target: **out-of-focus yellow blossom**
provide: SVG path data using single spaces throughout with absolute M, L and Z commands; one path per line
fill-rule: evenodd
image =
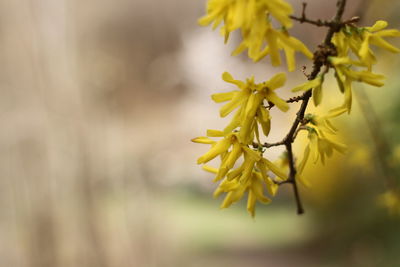
M 320 158 L 323 164 L 326 156 L 330 157 L 334 149 L 340 152 L 345 152 L 345 146 L 333 140 L 326 135 L 329 134 L 335 135 L 337 130 L 332 124 L 327 116 L 320 116 L 313 114 L 306 114 L 304 118 L 307 122 L 308 137 L 310 142 L 306 147 L 304 153 L 302 161 L 299 163 L 297 171 L 297 178 L 305 187 L 310 187 L 310 183 L 301 175 L 309 158 L 310 154 L 312 154 L 314 158 L 314 164 Z
M 376 58 L 370 47 L 372 45 L 382 48 L 394 53 L 399 53 L 400 49 L 394 46 L 382 38 L 389 37 L 400 37 L 400 31 L 393 29 L 384 30 L 388 25 L 387 21 L 379 20 L 371 27 L 355 27 L 351 25 L 347 25 L 334 35 L 332 41 L 336 47 L 338 55 L 338 57 L 347 57 L 350 51 L 350 50 L 357 56 L 359 61 L 357 64 L 365 66 L 370 69 L 372 65 L 376 63 Z
M 381 205 L 385 206 L 389 211 L 391 215 L 394 215 L 399 216 L 400 214 L 400 193 L 392 190 L 391 190 L 379 196 L 378 201 L 379 201 Z
M 335 150 L 341 153 L 345 153 L 346 149 L 345 145 L 334 140 L 330 137 L 326 135 L 321 131 L 318 131 L 318 129 L 313 127 L 308 127 L 308 135 L 309 143 L 306 148 L 303 158 L 304 163 L 301 163 L 300 172 L 303 170 L 305 163 L 310 155 L 311 155 L 314 162 L 315 163 L 320 159 L 323 164 L 325 163 L 325 157 L 330 157 Z
M 308 122 L 305 127 L 308 132 L 309 143 L 306 147 L 304 153 L 302 161 L 298 164 L 298 175 L 299 179 L 304 185 L 309 186 L 308 181 L 304 180 L 301 175 L 308 160 L 310 156 L 315 164 L 319 159 L 324 165 L 325 161 L 325 158 L 331 156 L 335 150 L 341 153 L 345 153 L 346 149 L 345 145 L 334 140 L 330 135 L 333 135 L 337 131 L 326 116 L 319 116 L 311 114 L 307 114 L 305 118 Z
M 230 33 L 238 29 L 240 29 L 243 40 L 238 47 L 231 54 L 236 55 L 248 49 L 248 56 L 255 61 L 257 61 L 270 54 L 271 60 L 273 66 L 279 66 L 281 62 L 279 50 L 284 50 L 287 59 L 287 63 L 289 71 L 294 71 L 295 67 L 295 57 L 294 53 L 297 51 L 302 53 L 310 59 L 313 55 L 302 42 L 293 37 L 289 36 L 287 29 L 292 26 L 292 22 L 289 16 L 294 12 L 291 5 L 282 0 L 209 0 L 207 7 L 207 14 L 198 21 L 203 27 L 212 23 L 214 29 L 223 22 L 224 26 L 221 28 L 221 32 L 225 37 L 225 42 L 228 41 Z M 278 30 L 274 29 L 270 20 L 271 15 L 283 26 L 283 30 Z
M 346 25 L 338 32 L 334 34 L 332 41 L 336 48 L 336 56 L 329 57 L 329 60 L 335 69 L 335 76 L 341 91 L 345 97 L 344 103 L 339 107 L 330 111 L 331 117 L 342 114 L 346 110 L 349 114 L 352 104 L 352 82 L 361 82 L 369 84 L 373 86 L 379 87 L 383 86 L 385 77 L 379 74 L 376 74 L 371 71 L 372 65 L 376 63 L 376 58 L 370 47 L 372 45 L 382 48 L 394 53 L 399 53 L 400 49 L 387 42 L 384 37 L 400 37 L 400 31 L 393 29 L 384 30 L 388 25 L 386 21 L 379 20 L 371 27 L 365 27 L 361 28 L 350 25 Z M 361 68 L 367 68 L 364 70 L 358 70 Z
M 269 111 L 262 105 L 265 100 L 272 103 L 283 111 L 287 111 L 289 107 L 287 103 L 276 95 L 274 91 L 278 88 L 283 86 L 286 81 L 286 75 L 282 73 L 277 74 L 268 81 L 257 84 L 254 81 L 254 77 L 252 77 L 243 82 L 239 80 L 235 80 L 228 72 L 225 72 L 222 77 L 224 81 L 234 84 L 240 89 L 231 92 L 214 94 L 213 93 L 212 98 L 216 103 L 229 101 L 220 110 L 221 117 L 224 117 L 236 109 L 237 110 L 232 119 L 231 123 L 224 129 L 224 133 L 228 134 L 238 127 L 241 127 L 238 135 L 240 142 L 244 144 L 249 144 L 253 142 L 254 136 L 257 126 L 257 122 L 261 124 L 264 134 L 268 135 L 270 127 L 270 120 Z
M 352 106 L 352 82 L 361 82 L 369 84 L 376 87 L 380 87 L 384 85 L 385 76 L 378 74 L 373 73 L 368 70 L 358 71 L 350 69 L 354 65 L 359 65 L 359 63 L 352 60 L 347 57 L 340 57 L 342 58 L 334 57 L 330 57 L 329 59 L 331 63 L 335 68 L 335 73 L 338 84 L 340 89 L 344 94 L 344 103 L 338 108 L 332 111 L 346 109 L 349 114 Z
M 368 57 L 369 59 L 370 54 L 373 54 L 370 48 L 370 44 L 387 50 L 393 53 L 399 53 L 400 49 L 387 42 L 383 37 L 400 37 L 400 31 L 394 29 L 390 29 L 384 30 L 388 25 L 387 21 L 379 20 L 371 27 L 365 27 L 361 32 L 362 38 L 362 43 L 360 48 L 358 54 L 362 61 L 370 66 L 374 62 L 368 62 Z

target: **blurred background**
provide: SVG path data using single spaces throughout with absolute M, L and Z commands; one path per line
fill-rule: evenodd
M 190 1 L 178 0 L 153 1 L 139 0 L 56 0 L 0 0 L 0 9 L 0 163 L 0 267 L 91 267 L 216 266 L 400 266 L 400 220 L 381 204 L 380 197 L 387 189 L 388 180 L 397 179 L 400 160 L 400 121 L 399 74 L 400 58 L 384 51 L 377 51 L 379 60 L 376 72 L 387 74 L 386 86 L 382 88 L 356 85 L 355 92 L 360 101 L 355 101 L 352 114 L 333 121 L 340 130 L 340 139 L 350 147 L 346 155 L 336 155 L 324 166 L 312 165 L 305 171 L 312 184 L 311 188 L 300 188 L 307 214 L 297 216 L 291 188 L 283 186 L 271 206 L 258 205 L 256 218 L 252 219 L 245 210 L 245 203 L 239 203 L 226 210 L 219 210 L 220 200 L 211 198 L 214 187 L 211 175 L 202 171 L 195 161 L 209 147 L 190 143 L 191 138 L 205 134 L 205 129 L 219 129 L 226 121 L 218 117 L 219 106 L 210 101 L 210 94 L 231 88 L 220 79 L 222 72 L 228 71 L 241 80 L 254 73 L 257 81 L 263 81 L 284 68 L 271 68 L 267 58 L 255 65 L 244 56 L 230 57 L 231 52 L 240 39 L 236 36 L 225 46 L 219 32 L 197 26 L 197 19 L 204 14 L 205 0 Z M 400 2 L 393 0 L 349 1 L 345 18 L 362 15 L 362 25 L 371 25 L 378 19 L 386 19 L 392 28 L 400 28 Z M 297 24 L 290 32 L 314 50 L 323 39 L 326 29 Z M 288 114 L 274 111 L 270 142 L 278 141 L 287 131 L 297 108 L 293 106 Z M 335 1 L 308 0 L 307 14 L 312 18 L 330 19 L 335 11 Z M 279 91 L 280 97 L 290 97 L 290 87 L 305 80 L 299 66 L 311 64 L 298 55 L 299 70 L 291 74 L 287 86 Z M 338 106 L 336 85 L 328 81 L 323 102 L 330 108 Z M 282 151 L 270 149 L 269 159 L 277 159 Z M 292 0 L 297 15 L 301 13 L 301 2 Z M 295 152 L 302 157 L 302 143 Z M 364 103 L 370 99 L 372 108 Z

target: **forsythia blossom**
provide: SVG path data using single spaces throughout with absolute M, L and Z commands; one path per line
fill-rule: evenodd
M 347 150 L 345 145 L 334 140 L 332 136 L 336 134 L 337 129 L 333 126 L 327 117 L 318 116 L 313 114 L 307 114 L 305 117 L 306 122 L 304 125 L 304 129 L 307 130 L 309 143 L 305 149 L 303 158 L 298 167 L 298 175 L 302 175 L 301 174 L 309 158 L 311 157 L 315 164 L 319 159 L 324 165 L 325 161 L 325 158 L 331 156 L 335 150 L 343 154 Z M 300 181 L 307 185 L 308 183 L 301 177 Z
M 393 215 L 400 215 L 400 193 L 393 190 L 390 190 L 379 196 L 378 200 L 380 203 L 382 205 L 389 209 L 389 212 Z
M 335 34 L 332 41 L 336 48 L 337 52 L 337 56 L 328 58 L 335 69 L 335 76 L 341 91 L 345 97 L 344 103 L 339 107 L 331 111 L 331 116 L 339 115 L 345 111 L 350 112 L 352 104 L 352 82 L 362 82 L 374 86 L 379 87 L 383 86 L 385 77 L 379 74 L 376 74 L 371 71 L 372 65 L 376 63 L 376 58 L 370 47 L 372 45 L 382 48 L 394 53 L 399 53 L 400 49 L 392 45 L 382 38 L 387 37 L 400 37 L 400 31 L 393 29 L 383 30 L 388 24 L 384 21 L 377 21 L 372 27 L 358 28 L 348 24 Z M 357 58 L 353 59 L 352 54 Z M 357 70 L 361 68 L 362 70 Z
M 335 140 L 336 129 L 329 120 L 351 110 L 353 82 L 360 82 L 378 87 L 383 87 L 385 76 L 372 72 L 372 66 L 378 62 L 372 47 L 379 47 L 394 53 L 399 53 L 400 49 L 387 42 L 387 37 L 400 37 L 400 31 L 386 28 L 388 22 L 378 21 L 371 27 L 358 27 L 353 24 L 354 20 L 342 22 L 341 18 L 346 1 L 339 1 L 337 14 L 334 20 L 325 23 L 321 21 L 313 21 L 306 19 L 304 10 L 301 18 L 292 17 L 293 11 L 292 6 L 283 0 L 208 0 L 206 15 L 198 21 L 202 26 L 213 24 L 213 30 L 222 23 L 221 32 L 227 42 L 231 32 L 239 29 L 242 39 L 232 54 L 237 55 L 247 50 L 249 57 L 255 62 L 269 55 L 273 66 L 281 66 L 281 51 L 285 53 L 287 67 L 289 71 L 294 71 L 296 67 L 295 53 L 300 52 L 313 61 L 313 72 L 308 76 L 308 81 L 292 88 L 292 92 L 303 92 L 302 96 L 297 96 L 285 101 L 277 95 L 276 90 L 284 86 L 286 79 L 286 73 L 278 73 L 266 82 L 256 83 L 253 76 L 244 81 L 235 79 L 230 73 L 224 71 L 222 78 L 225 82 L 233 84 L 236 88 L 232 91 L 214 94 L 210 97 L 217 103 L 224 103 L 220 109 L 220 116 L 225 117 L 233 113 L 229 124 L 219 130 L 208 130 L 206 135 L 192 139 L 193 142 L 210 145 L 210 149 L 197 159 L 197 163 L 202 164 L 203 169 L 215 175 L 214 181 L 219 183 L 214 193 L 215 197 L 226 194 L 220 208 L 227 208 L 247 195 L 247 210 L 254 217 L 256 201 L 268 204 L 275 195 L 280 184 L 292 183 L 298 205 L 298 213 L 303 213 L 298 195 L 296 178 L 306 186 L 310 184 L 303 176 L 303 171 L 308 161 L 323 162 L 336 151 L 342 153 L 346 152 L 346 146 Z M 268 137 L 271 127 L 270 108 L 275 107 L 284 112 L 288 111 L 289 103 L 302 101 L 294 123 L 282 141 L 274 143 L 262 143 L 260 133 Z M 329 27 L 329 31 L 324 42 L 314 54 L 299 40 L 290 35 L 288 31 L 292 26 L 291 17 L 303 22 Z M 329 89 L 324 84 L 325 78 L 332 68 L 340 90 L 344 95 L 344 102 L 324 116 L 305 113 L 311 96 L 315 106 L 322 105 L 323 91 Z M 291 147 L 301 129 L 307 131 L 307 142 L 302 160 L 297 162 Z M 274 163 L 265 157 L 267 149 L 273 146 L 286 146 L 286 155 Z M 397 195 L 387 194 L 381 199 L 386 204 L 398 208 L 400 201 Z M 218 160 L 220 165 L 216 168 L 211 166 L 214 160 Z
M 238 29 L 240 29 L 243 40 L 237 48 L 233 51 L 233 55 L 239 54 L 247 49 L 249 57 L 255 61 L 257 61 L 270 54 L 272 66 L 278 66 L 281 64 L 280 49 L 285 52 L 287 64 L 289 71 L 295 71 L 295 52 L 300 52 L 310 59 L 314 56 L 303 43 L 297 39 L 289 35 L 286 29 L 292 27 L 292 22 L 289 16 L 294 12 L 291 5 L 282 0 L 208 0 L 207 14 L 199 20 L 200 24 L 205 26 L 213 23 L 214 30 L 222 21 L 225 25 L 221 28 L 221 32 L 225 37 L 225 42 L 228 41 L 230 33 Z M 282 26 L 282 29 L 277 30 L 272 26 L 271 17 L 275 18 Z
M 193 142 L 212 145 L 210 150 L 200 157 L 196 163 L 205 164 L 219 156 L 221 161 L 220 168 L 213 168 L 207 165 L 202 166 L 205 170 L 216 174 L 214 181 L 221 181 L 214 195 L 218 196 L 222 193 L 227 193 L 221 208 L 226 208 L 243 197 L 244 193 L 248 191 L 248 210 L 251 215 L 255 216 L 255 204 L 258 199 L 262 203 L 269 203 L 270 199 L 264 196 L 264 186 L 271 196 L 275 195 L 278 186 L 275 182 L 286 180 L 287 176 L 285 172 L 267 159 L 263 157 L 263 151 L 259 149 L 254 150 L 248 147 L 253 143 L 255 137 L 259 143 L 258 123 L 260 124 L 263 132 L 267 137 L 270 127 L 270 117 L 268 109 L 264 105 L 264 101 L 272 103 L 283 111 L 288 111 L 288 104 L 276 95 L 275 90 L 283 86 L 286 80 L 286 75 L 282 73 L 277 74 L 269 80 L 258 84 L 254 82 L 254 77 L 248 79 L 244 82 L 233 78 L 229 73 L 225 72 L 222 77 L 224 81 L 236 85 L 239 89 L 230 92 L 214 94 L 211 98 L 216 102 L 228 102 L 220 110 L 221 117 L 225 117 L 234 110 L 237 110 L 231 122 L 223 131 L 215 130 L 207 130 L 207 136 L 193 138 Z M 268 175 L 270 170 L 277 177 L 273 179 Z M 209 137 L 220 137 L 220 141 L 214 141 Z M 244 157 L 239 165 L 239 157 Z
M 233 117 L 231 123 L 223 130 L 224 134 L 230 133 L 238 127 L 240 127 L 240 131 L 238 135 L 239 140 L 245 144 L 251 144 L 255 133 L 256 135 L 258 130 L 257 122 L 261 125 L 265 135 L 268 135 L 270 127 L 270 119 L 269 112 L 263 105 L 264 101 L 270 102 L 277 106 L 280 110 L 285 111 L 289 109 L 288 105 L 285 101 L 278 97 L 275 91 L 278 88 L 283 86 L 286 80 L 286 75 L 282 73 L 277 74 L 268 81 L 257 84 L 254 81 L 254 77 L 247 79 L 246 82 L 235 80 L 227 71 L 223 75 L 223 80 L 229 83 L 235 84 L 240 89 L 230 92 L 213 94 L 212 99 L 216 102 L 229 102 L 220 108 L 220 116 L 224 117 L 236 109 L 237 110 Z

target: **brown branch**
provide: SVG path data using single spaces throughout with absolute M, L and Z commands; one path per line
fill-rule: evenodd
M 298 17 L 291 15 L 290 18 L 299 22 L 302 24 L 302 23 L 306 23 L 314 25 L 320 27 L 330 27 L 332 26 L 330 21 L 324 21 L 319 19 L 317 20 L 312 20 L 307 18 L 306 15 L 306 11 L 307 3 L 303 2 L 302 5 L 302 13 L 301 17 Z
M 288 179 L 280 184 L 291 183 L 293 187 L 298 214 L 303 214 L 304 212 L 296 180 L 296 174 L 297 172 L 292 148 L 292 144 L 294 143 L 297 131 L 300 124 L 304 119 L 305 112 L 312 94 L 312 90 L 308 90 L 301 96 L 302 102 L 299 111 L 297 112 L 295 120 L 288 133 L 284 139 L 280 142 L 274 144 L 277 145 L 285 145 L 288 154 L 289 166 L 289 175 Z M 335 32 L 339 31 L 344 24 L 341 20 L 343 15 L 346 3 L 346 0 L 338 0 L 336 5 L 337 7 L 337 11 L 333 19 L 328 23 L 329 29 L 323 43 L 314 54 L 313 70 L 311 74 L 309 75 L 308 80 L 314 80 L 321 71 L 322 66 L 326 66 L 325 72 L 329 71 L 329 65 L 327 60 L 328 56 L 334 55 L 336 51 L 331 41 Z M 306 4 L 303 4 L 302 18 L 300 18 L 303 22 L 307 22 L 306 19 L 305 12 Z
M 303 2 L 302 5 L 302 13 L 301 17 L 293 16 L 294 15 L 288 16 L 292 19 L 301 23 L 301 24 L 306 23 L 316 26 L 321 27 L 330 27 L 328 28 L 336 27 L 338 23 L 341 27 L 344 25 L 352 24 L 358 22 L 360 19 L 360 17 L 356 16 L 348 20 L 342 22 L 333 20 L 330 21 L 318 19 L 319 20 L 314 20 L 307 18 L 306 13 L 306 11 L 307 3 Z

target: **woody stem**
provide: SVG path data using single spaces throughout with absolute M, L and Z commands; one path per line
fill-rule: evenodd
M 292 145 L 295 140 L 295 133 L 296 133 L 300 123 L 304 118 L 305 113 L 310 99 L 312 95 L 312 91 L 308 89 L 302 96 L 302 102 L 299 110 L 296 115 L 296 118 L 286 137 L 284 139 L 282 143 L 285 145 L 288 154 L 289 168 L 289 176 L 287 182 L 292 184 L 297 208 L 297 214 L 303 214 L 304 212 L 303 206 L 301 201 L 299 192 L 296 180 L 296 175 L 297 171 L 296 169 L 294 157 L 292 149 Z M 333 36 L 335 32 L 339 31 L 342 25 L 341 21 L 344 11 L 346 3 L 346 0 L 338 0 L 336 5 L 337 7 L 337 11 L 332 21 L 329 26 L 329 30 L 321 47 L 327 47 L 332 45 L 331 41 Z M 320 72 L 323 65 L 325 65 L 327 61 L 328 54 L 317 54 L 318 50 L 314 55 L 313 69 L 311 74 L 309 75 L 308 79 L 311 80 L 315 79 Z

